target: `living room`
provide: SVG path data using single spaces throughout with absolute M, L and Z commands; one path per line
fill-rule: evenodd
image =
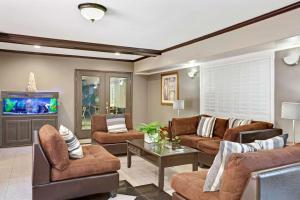
M 109 0 L 87 2 L 83 1 L 52 1 L 40 3 L 36 0 L 21 2 L 13 1 L 0 2 L 0 90 L 1 94 L 0 135 L 0 199 L 141 199 L 145 200 L 160 199 L 188 200 L 221 199 L 299 199 L 300 155 L 299 141 L 300 119 L 300 28 L 299 24 L 300 2 L 291 0 L 238 2 L 233 0 L 228 2 L 210 1 L 167 1 L 163 2 L 143 1 L 138 2 Z M 172 7 L 172 14 L 167 14 Z

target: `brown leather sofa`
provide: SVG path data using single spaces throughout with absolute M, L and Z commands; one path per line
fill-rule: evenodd
M 108 133 L 106 119 L 106 115 L 104 114 L 100 114 L 102 115 L 94 115 L 92 118 L 92 126 L 91 131 L 92 137 L 92 143 L 95 144 L 99 144 L 102 146 L 111 153 L 115 155 L 122 154 L 126 154 L 127 152 L 127 145 L 126 140 L 137 139 L 143 139 L 145 135 L 133 129 L 132 119 L 130 114 L 125 114 L 125 121 L 128 132 L 122 133 Z
M 252 142 L 257 139 L 267 139 L 282 134 L 282 129 L 273 129 L 273 124 L 267 122 L 255 121 L 248 125 L 245 125 L 234 128 L 228 129 L 228 119 L 217 118 L 215 124 L 214 128 L 213 137 L 209 138 L 201 137 L 196 134 L 198 125 L 200 120 L 202 116 L 209 116 L 207 115 L 202 115 L 198 116 L 183 118 L 173 118 L 169 126 L 173 136 L 179 136 L 182 145 L 191 147 L 199 150 L 199 162 L 200 166 L 211 166 L 215 157 L 219 150 L 220 141 L 225 140 L 237 142 L 246 143 Z
M 232 155 L 225 170 L 220 190 L 216 192 L 203 192 L 203 187 L 206 179 L 207 171 L 191 172 L 178 174 L 172 177 L 171 186 L 175 191 L 173 194 L 173 200 L 257 200 L 281 200 L 285 199 L 294 200 L 299 199 L 300 195 L 299 185 L 300 175 L 300 144 L 287 147 L 286 148 L 266 151 L 246 153 L 243 154 L 239 153 Z
M 110 192 L 111 196 L 115 196 L 119 185 L 119 175 L 117 171 L 120 169 L 120 163 L 119 159 L 112 155 L 99 145 L 93 145 L 83 146 L 84 158 L 75 160 L 69 159 L 69 156 L 66 143 L 55 128 L 49 125 L 44 125 L 37 134 L 36 130 L 34 134 L 33 153 L 32 193 L 32 200 L 45 200 L 68 199 L 85 196 L 93 194 Z

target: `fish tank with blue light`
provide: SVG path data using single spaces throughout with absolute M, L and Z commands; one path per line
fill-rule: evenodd
M 58 110 L 58 103 L 57 98 L 51 98 L 45 97 L 39 98 L 33 97 L 35 98 L 12 98 L 8 97 L 2 99 L 2 111 L 3 115 L 29 115 L 50 114 L 57 114 Z

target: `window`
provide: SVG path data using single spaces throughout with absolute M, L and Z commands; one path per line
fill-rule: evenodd
M 262 52 L 224 59 L 216 61 L 205 63 L 200 68 L 201 77 L 200 78 L 200 110 L 202 114 L 208 114 L 221 117 L 231 117 L 258 120 L 262 120 L 272 122 L 274 121 L 274 52 Z

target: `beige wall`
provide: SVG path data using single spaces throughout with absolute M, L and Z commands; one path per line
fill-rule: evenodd
M 101 60 L 85 59 L 54 57 L 7 53 L 2 52 L 0 55 L 0 90 L 17 91 L 24 91 L 27 85 L 29 72 L 35 72 L 38 90 L 43 91 L 58 91 L 60 95 L 59 102 L 59 123 L 64 124 L 74 130 L 74 69 L 80 69 L 99 70 L 104 71 L 133 72 L 133 64 L 128 62 L 118 62 Z M 147 82 L 134 76 L 133 87 L 134 98 L 140 98 L 134 93 L 138 93 L 145 96 L 146 92 L 141 85 Z M 146 112 L 143 112 L 144 106 L 139 104 L 133 109 L 133 119 L 135 124 L 140 122 L 145 119 Z M 132 99 L 135 103 L 136 99 Z
M 281 119 L 281 103 L 286 101 L 289 102 L 300 102 L 300 65 L 295 66 L 291 67 L 283 63 L 282 58 L 287 55 L 291 53 L 298 53 L 300 56 L 300 48 L 296 48 L 292 49 L 276 52 L 275 57 L 275 118 L 276 126 L 282 128 L 286 133 L 290 133 L 289 138 L 290 141 L 293 140 L 292 134 L 292 121 L 290 120 Z M 296 140 L 300 143 L 300 123 L 299 120 L 296 124 Z
M 155 121 L 157 120 L 165 124 L 167 124 L 170 119 L 177 116 L 177 111 L 173 111 L 172 106 L 162 105 L 161 104 L 161 74 L 153 75 L 148 77 L 148 121 Z M 187 74 L 190 69 L 184 69 L 178 71 L 179 75 L 179 99 L 185 100 L 185 109 L 181 112 L 181 116 L 190 116 L 199 114 L 199 74 L 193 79 L 189 78 Z

